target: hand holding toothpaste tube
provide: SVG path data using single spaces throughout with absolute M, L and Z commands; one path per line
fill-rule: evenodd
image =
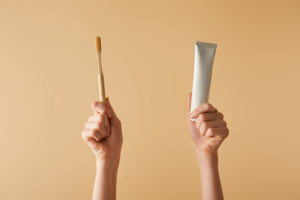
M 218 156 L 217 151 L 220 146 L 229 133 L 226 123 L 223 116 L 218 110 L 208 103 L 209 95 L 213 64 L 215 54 L 217 45 L 215 44 L 196 41 L 195 46 L 194 78 L 193 81 L 193 95 L 189 95 L 188 103 L 189 107 L 188 122 L 191 138 L 195 144 L 197 157 L 201 170 L 202 200 L 224 200 L 221 184 L 218 168 Z
M 189 94 L 189 109 L 190 113 L 188 123 L 192 138 L 196 145 L 197 149 L 198 149 L 206 153 L 216 153 L 223 140 L 228 136 L 228 130 L 226 126 L 226 123 L 223 119 L 223 115 L 217 111 L 218 110 L 208 103 L 213 64 L 215 54 L 217 46 L 217 44 L 196 41 L 195 46 L 194 78 L 193 81 L 193 95 Z
M 192 111 L 188 116 L 188 124 L 191 137 L 194 143 L 195 143 L 196 149 L 202 153 L 208 154 L 212 154 L 217 153 L 218 149 L 224 140 L 229 134 L 229 130 L 228 130 L 226 121 L 224 121 L 224 117 L 222 113 L 221 113 L 209 103 L 204 103 L 199 106 Z M 190 94 L 188 100 L 189 106 L 189 110 L 190 110 L 192 94 Z M 197 121 L 192 121 L 189 119 L 194 119 Z
M 218 168 L 218 155 L 217 151 L 220 146 L 229 133 L 223 114 L 218 111 L 215 107 L 208 103 L 203 103 L 201 104 L 190 112 L 191 108 L 191 104 L 192 94 L 189 94 L 188 103 L 188 115 L 187 117 L 188 125 L 191 137 L 196 147 L 196 152 L 201 171 L 201 177 L 202 199 L 205 200 L 207 199 L 212 200 L 224 200 Z

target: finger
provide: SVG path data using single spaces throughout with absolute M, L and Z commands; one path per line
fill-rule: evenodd
M 104 114 L 100 114 L 98 119 L 98 117 L 97 116 L 98 123 L 99 121 L 103 123 L 105 129 L 107 134 L 107 136 L 108 138 L 111 134 L 111 130 L 109 121 L 106 115 Z
M 99 114 L 95 114 L 88 119 L 89 122 L 99 122 L 103 121 L 105 124 L 106 126 L 108 123 L 108 119 L 106 115 L 107 114 L 101 113 L 97 113 Z
M 229 129 L 226 127 L 221 127 L 219 128 L 209 128 L 206 133 L 205 136 L 210 137 L 216 137 L 222 139 L 226 139 L 224 138 L 228 137 L 229 133 Z
M 208 129 L 211 128 L 215 128 L 226 127 L 227 124 L 226 123 L 224 120 L 218 120 L 216 121 L 212 121 L 202 122 L 200 127 L 199 130 L 199 131 L 201 135 L 205 136 Z
M 208 121 L 223 120 L 223 118 L 224 118 L 222 113 L 216 112 L 212 113 L 204 113 L 200 114 L 196 120 L 196 128 L 199 129 L 202 123 Z
M 112 106 L 109 98 L 105 99 L 107 100 L 106 103 L 107 101 L 107 105 L 111 112 L 112 114 L 110 119 L 109 117 L 109 121 L 114 124 L 120 126 L 121 124 L 121 122 L 117 116 Z
M 89 129 L 84 129 L 82 132 L 82 137 L 84 141 L 89 142 L 94 142 L 99 141 L 103 138 L 102 137 L 98 131 L 94 129 L 93 130 Z
M 96 119 L 98 119 L 100 114 L 98 113 L 97 113 L 93 115 L 88 118 L 88 122 L 94 122 L 98 120 Z
M 103 123 L 104 125 L 104 127 L 108 134 L 107 136 L 110 136 L 111 132 L 110 124 L 108 119 L 106 115 L 103 113 L 101 114 L 96 114 L 90 117 L 88 121 L 90 122 Z
M 99 122 L 102 116 L 101 115 L 107 116 L 106 115 L 105 113 L 97 113 L 92 116 L 88 118 L 88 122 Z
M 112 115 L 111 110 L 103 103 L 99 101 L 94 101 L 96 102 L 93 102 L 92 106 L 94 113 L 94 114 L 105 113 L 109 119 Z
M 103 122 L 99 123 L 95 122 L 87 122 L 85 125 L 85 129 L 89 129 L 94 130 L 94 129 L 98 131 L 101 136 L 101 139 L 109 135 L 104 126 L 104 123 Z
M 107 96 L 106 100 L 107 106 L 110 110 L 112 114 L 112 115 L 116 117 L 116 114 L 110 102 L 110 100 Z
M 212 106 L 212 105 L 208 103 L 205 103 L 198 106 L 198 107 L 191 112 L 190 117 L 190 118 L 194 119 L 198 117 L 201 113 L 208 113 L 215 112 L 218 110 Z

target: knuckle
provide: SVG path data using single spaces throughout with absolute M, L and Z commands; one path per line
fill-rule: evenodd
M 208 128 L 207 132 L 206 133 L 208 137 L 209 135 L 209 137 L 213 135 L 214 135 L 213 130 L 212 128 Z
M 104 113 L 100 113 L 99 116 L 99 120 L 102 121 L 104 119 L 105 115 Z
M 199 129 L 200 125 L 199 127 L 199 121 L 197 120 L 196 119 L 195 124 L 196 129 Z
M 203 105 L 203 109 L 206 110 L 208 110 L 210 108 L 210 104 L 208 103 L 204 103 Z
M 224 115 L 223 114 L 219 112 L 219 115 L 220 119 L 224 119 Z
M 102 106 L 101 109 L 101 114 L 104 114 L 109 113 L 109 108 L 106 106 Z
M 99 121 L 100 119 L 100 114 L 95 114 L 94 121 Z
M 121 120 L 117 118 L 116 121 L 116 125 L 121 126 L 122 126 L 122 124 Z
M 97 129 L 100 130 L 102 125 L 103 124 L 99 123 L 97 125 Z
M 200 135 L 204 135 L 204 130 L 203 132 L 201 128 L 197 131 L 199 131 Z
M 204 114 L 200 114 L 199 117 L 198 117 L 200 122 L 206 121 L 205 120 L 206 118 Z
M 217 132 L 217 129 L 209 128 L 209 131 L 211 135 L 213 135 L 217 134 L 218 130 Z
M 226 132 L 225 130 L 227 136 L 229 136 L 229 132 L 230 132 L 228 128 L 226 128 Z
M 199 119 L 197 119 L 196 122 L 196 128 L 199 129 L 201 127 L 201 123 Z
M 97 130 L 95 129 L 93 129 L 91 133 L 92 138 L 93 137 L 96 137 L 97 135 Z
M 103 112 L 99 117 L 99 123 L 106 123 L 107 122 L 107 118 L 105 114 Z
M 225 128 L 224 131 L 222 131 L 221 137 L 224 139 L 228 137 L 229 133 L 229 132 L 228 128 Z
M 202 125 L 204 129 L 208 129 L 208 123 L 206 122 L 202 122 Z
M 208 126 L 207 128 L 207 123 L 206 122 L 202 122 L 200 125 L 200 126 L 199 130 L 201 135 L 203 135 L 207 132 Z

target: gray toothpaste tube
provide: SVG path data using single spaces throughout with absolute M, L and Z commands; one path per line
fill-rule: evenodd
M 210 86 L 211 82 L 212 72 L 213 63 L 216 50 L 217 46 L 217 44 L 207 43 L 196 41 L 195 48 L 194 74 L 193 79 L 193 86 L 192 93 L 191 108 L 190 112 L 191 112 L 201 104 L 208 102 Z M 196 121 L 196 119 L 189 119 L 192 121 Z

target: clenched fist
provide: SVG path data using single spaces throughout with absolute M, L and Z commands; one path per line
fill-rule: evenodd
M 191 137 L 196 146 L 197 150 L 199 150 L 204 153 L 213 154 L 211 153 L 216 153 L 218 149 L 224 140 L 229 134 L 229 131 L 227 127 L 227 123 L 224 121 L 224 117 L 222 113 L 221 113 L 209 103 L 204 103 L 206 104 L 202 104 L 192 111 L 192 112 L 188 114 L 188 125 Z M 190 112 L 191 98 L 191 93 L 188 99 L 188 108 Z M 196 121 L 192 121 L 189 119 L 196 119 Z
M 114 111 L 112 107 L 108 98 L 106 100 L 107 104 L 97 101 L 92 104 L 93 112 L 94 110 L 94 115 L 88 118 L 88 122 L 85 124 L 85 128 L 82 132 L 82 137 L 87 143 L 91 148 L 96 156 L 96 158 L 102 160 L 106 160 L 113 157 L 120 156 L 121 149 L 123 141 L 121 122 Z

